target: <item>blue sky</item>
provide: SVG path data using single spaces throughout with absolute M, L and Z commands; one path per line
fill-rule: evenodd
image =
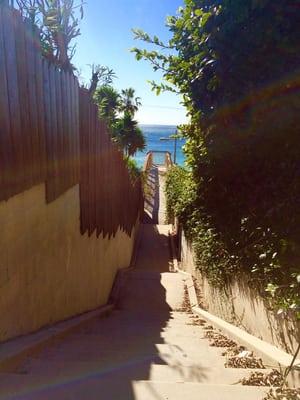
M 151 35 L 155 34 L 163 40 L 170 38 L 168 30 L 165 26 L 166 15 L 174 15 L 179 6 L 183 5 L 183 0 L 87 0 L 85 7 L 85 14 L 84 19 L 81 23 L 81 35 L 77 40 L 77 51 L 73 61 L 77 68 L 81 69 L 81 75 L 87 83 L 90 78 L 91 70 L 88 64 L 97 64 L 106 65 L 114 69 L 118 77 L 115 81 L 115 88 L 120 89 L 130 87 L 136 88 L 136 94 L 142 98 L 143 105 L 137 116 L 139 123 L 156 124 L 167 124 L 176 125 L 186 121 L 185 110 L 180 104 L 180 98 L 175 94 L 167 93 L 157 96 L 151 90 L 147 80 L 153 80 L 160 81 L 160 72 L 153 72 L 151 66 L 145 61 L 137 62 L 129 50 L 133 47 L 143 47 L 143 43 L 134 41 L 131 28 L 141 28 Z

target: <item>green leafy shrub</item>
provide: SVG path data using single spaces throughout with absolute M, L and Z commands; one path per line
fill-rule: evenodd
M 216 232 L 211 225 L 204 208 L 200 206 L 196 206 L 198 202 L 197 188 L 192 175 L 188 170 L 178 166 L 173 166 L 167 175 L 165 189 L 167 204 L 167 210 L 168 220 L 173 221 L 175 216 L 182 225 L 188 240 L 192 242 L 196 257 L 196 263 L 198 268 L 205 273 L 212 284 L 217 285 L 222 285 L 227 278 L 231 271 L 233 271 L 234 261 L 225 249 L 224 244 L 220 241 Z
M 127 165 L 131 178 L 134 180 L 142 177 L 142 173 L 141 168 L 138 167 L 136 160 L 130 157 L 124 157 L 124 159 Z
M 153 89 L 157 91 L 169 89 L 178 91 L 183 97 L 185 105 L 191 117 L 191 124 L 181 128 L 187 139 L 186 150 L 188 167 L 193 171 L 186 176 L 185 190 L 178 189 L 175 184 L 168 185 L 173 194 L 170 199 L 170 207 L 181 221 L 194 244 L 199 268 L 206 273 L 214 284 L 221 284 L 240 273 L 248 275 L 250 283 L 263 295 L 269 295 L 281 311 L 296 312 L 300 317 L 300 164 L 300 84 L 299 75 L 300 55 L 298 38 L 299 26 L 294 2 L 284 2 L 280 0 L 255 1 L 251 0 L 185 0 L 185 4 L 174 17 L 169 17 L 167 23 L 173 38 L 166 44 L 140 31 L 135 31 L 135 37 L 162 48 L 164 52 L 134 49 L 137 59 L 147 59 L 155 69 L 161 69 L 167 84 L 154 84 Z M 187 198 L 187 188 L 192 185 L 192 198 Z M 170 172 L 176 181 L 176 173 Z
M 173 220 L 175 216 L 180 218 L 181 220 L 186 221 L 191 211 L 189 208 L 193 203 L 195 196 L 195 187 L 192 178 L 191 174 L 185 169 L 179 166 L 173 166 L 169 171 L 167 175 L 166 180 L 165 188 L 167 200 L 167 215 L 169 220 Z
M 297 312 L 300 302 L 300 275 L 296 264 L 292 265 L 291 256 L 295 251 L 294 244 L 281 236 L 269 227 L 264 226 L 263 221 L 250 216 L 241 220 L 239 226 L 229 225 L 225 229 L 216 223 L 215 216 L 209 213 L 201 194 L 197 193 L 198 186 L 195 182 L 191 173 L 182 167 L 174 166 L 167 175 L 166 182 L 167 213 L 170 221 L 177 217 L 183 228 L 188 239 L 193 245 L 196 257 L 196 265 L 207 277 L 214 286 L 222 286 L 230 281 L 233 277 L 238 278 L 239 274 L 248 274 L 248 281 L 264 298 L 264 292 L 269 293 L 274 303 L 281 312 L 289 310 Z

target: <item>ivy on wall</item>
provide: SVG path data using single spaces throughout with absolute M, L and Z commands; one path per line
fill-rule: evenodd
M 296 262 L 294 268 L 290 261 L 292 251 L 288 239 L 269 227 L 265 227 L 261 222 L 250 218 L 244 218 L 241 222 L 239 230 L 228 224 L 224 234 L 215 223 L 214 218 L 208 213 L 204 203 L 197 193 L 197 186 L 194 182 L 191 172 L 179 166 L 174 166 L 168 173 L 166 181 L 166 193 L 168 217 L 170 221 L 177 217 L 184 230 L 187 239 L 192 243 L 195 254 L 196 264 L 200 271 L 205 274 L 212 285 L 223 288 L 233 277 L 238 279 L 239 275 L 248 276 L 249 285 L 256 289 L 259 295 L 270 300 L 270 304 L 274 306 L 279 313 L 287 311 L 293 315 L 300 317 L 298 309 L 300 302 L 300 278 Z

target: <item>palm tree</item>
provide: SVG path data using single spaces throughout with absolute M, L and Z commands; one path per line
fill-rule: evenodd
M 135 155 L 138 150 L 143 150 L 146 145 L 146 141 L 144 136 L 141 130 L 138 126 L 138 122 L 134 120 L 129 112 L 125 112 L 123 117 L 117 120 L 114 126 L 114 136 L 116 141 L 124 151 L 127 158 Z
M 96 90 L 94 95 L 94 99 L 98 107 L 100 116 L 104 118 L 107 122 L 111 128 L 116 121 L 117 111 L 119 107 L 120 97 L 119 93 L 110 85 L 102 85 Z
M 141 105 L 141 101 L 140 97 L 135 97 L 135 90 L 132 88 L 127 88 L 129 89 L 124 89 L 121 91 L 120 108 L 121 111 L 124 111 L 124 113 L 128 113 L 133 116 Z
M 134 97 L 135 91 L 131 88 L 123 90 L 121 96 L 111 85 L 102 85 L 94 92 L 94 100 L 98 107 L 100 116 L 106 120 L 111 130 L 112 138 L 123 150 L 127 160 L 135 154 L 139 150 L 143 150 L 147 144 L 143 133 L 138 126 L 138 122 L 133 119 L 134 113 L 139 109 L 137 108 L 141 105 L 139 97 Z M 118 115 L 119 110 L 123 112 L 122 116 Z
M 144 135 L 142 131 L 139 127 L 135 127 L 134 135 L 132 135 L 130 142 L 128 146 L 128 156 L 129 156 L 133 157 L 136 153 L 136 152 L 140 150 L 141 151 L 145 149 L 146 145 L 146 140 Z

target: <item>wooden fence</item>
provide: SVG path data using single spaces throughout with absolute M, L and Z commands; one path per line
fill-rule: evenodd
M 97 233 L 114 234 L 120 224 L 129 234 L 137 217 L 137 211 L 141 210 L 142 204 L 142 193 L 140 180 L 132 182 L 122 155 L 117 146 L 110 140 L 110 136 L 104 122 L 98 118 L 98 111 L 96 106 L 92 101 L 87 91 L 81 88 L 80 93 L 80 132 L 81 176 L 80 194 L 81 202 L 81 228 L 82 232 L 88 231 L 90 233 L 96 229 Z
M 130 233 L 140 210 L 142 192 L 140 181 L 132 182 L 121 153 L 111 141 L 106 125 L 99 119 L 97 109 L 87 92 L 79 87 L 78 82 L 72 73 L 61 70 L 42 57 L 39 36 L 27 22 L 23 21 L 18 11 L 6 6 L 0 6 L 0 201 L 7 200 L 11 197 L 45 181 L 46 189 L 46 202 L 52 202 L 73 186 L 80 182 L 81 232 L 112 234 L 120 227 Z

